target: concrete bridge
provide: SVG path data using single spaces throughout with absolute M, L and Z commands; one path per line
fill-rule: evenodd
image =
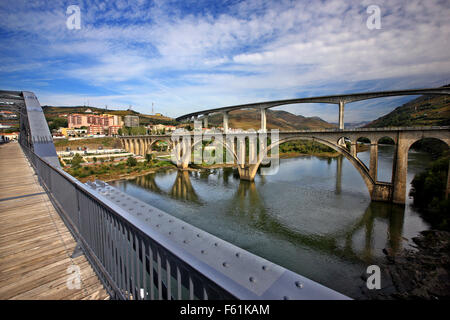
M 228 120 L 229 112 L 241 109 L 256 109 L 261 111 L 261 130 L 266 130 L 266 109 L 268 109 L 284 105 L 308 103 L 315 103 L 334 104 L 338 106 L 339 118 L 339 129 L 344 129 L 344 116 L 345 104 L 371 99 L 396 96 L 417 95 L 450 95 L 450 87 L 443 87 L 441 88 L 436 88 L 416 89 L 389 91 L 373 92 L 357 93 L 312 97 L 290 99 L 260 102 L 238 105 L 216 108 L 194 112 L 181 116 L 176 119 L 177 121 L 190 120 L 197 118 L 201 118 L 204 122 L 204 126 L 208 128 L 208 115 L 218 113 L 223 113 L 223 128 L 226 133 L 228 129 Z
M 415 142 L 425 138 L 434 138 L 442 141 L 450 146 L 450 127 L 402 127 L 400 128 L 377 128 L 337 130 L 339 129 L 322 130 L 284 131 L 279 133 L 279 139 L 266 147 L 261 154 L 266 156 L 270 154 L 271 150 L 286 142 L 297 140 L 311 140 L 325 145 L 344 155 L 361 175 L 366 185 L 372 200 L 404 204 L 406 199 L 406 186 L 408 151 Z M 263 156 L 256 157 L 256 161 L 250 162 L 251 156 L 244 156 L 256 151 L 257 138 L 258 133 L 244 132 L 235 132 L 233 133 L 223 134 L 223 145 L 232 155 L 239 172 L 240 178 L 244 180 L 253 180 L 262 162 L 268 159 Z M 171 148 L 175 148 L 182 143 L 182 139 L 187 137 L 182 135 L 175 137 L 167 135 L 159 136 L 143 136 L 121 137 L 123 146 L 127 151 L 142 155 L 151 151 L 151 147 L 157 141 L 162 140 L 167 142 Z M 385 137 L 391 138 L 395 145 L 395 150 L 391 181 L 383 182 L 378 180 L 378 142 Z M 370 164 L 368 168 L 357 156 L 357 141 L 361 138 L 370 139 Z M 185 170 L 192 161 L 190 153 L 186 156 L 178 153 L 177 167 Z M 206 132 L 202 135 L 208 140 L 217 136 L 217 132 Z M 189 148 L 195 148 L 194 136 L 189 134 Z M 350 143 L 350 148 L 340 142 L 344 140 Z M 244 141 L 248 140 L 248 146 Z

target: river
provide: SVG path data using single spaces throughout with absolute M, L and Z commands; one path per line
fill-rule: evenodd
M 360 287 L 364 285 L 361 277 L 368 265 L 377 264 L 384 259 L 383 248 L 390 248 L 395 251 L 409 245 L 412 237 L 429 227 L 411 205 L 412 201 L 408 196 L 406 207 L 382 203 L 371 203 L 368 191 L 362 178 L 349 161 L 342 157 L 332 158 L 303 156 L 298 158 L 281 159 L 277 174 L 270 175 L 257 175 L 254 182 L 240 181 L 233 169 L 215 169 L 196 172 L 180 172 L 173 170 L 155 173 L 133 179 L 110 182 L 114 186 L 131 195 L 238 246 L 349 296 L 353 298 L 363 298 Z M 379 145 L 378 181 L 390 181 L 394 147 Z M 431 160 L 428 154 L 410 150 L 408 164 L 408 194 L 411 181 L 416 173 L 422 171 Z M 368 165 L 369 155 L 369 151 L 358 153 L 358 157 Z

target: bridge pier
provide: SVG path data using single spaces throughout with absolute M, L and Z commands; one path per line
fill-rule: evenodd
M 373 201 L 388 202 L 392 202 L 393 186 L 391 183 L 377 182 L 372 186 L 371 199 Z
M 378 154 L 378 144 L 376 143 L 372 143 L 370 146 L 370 166 L 369 173 L 372 178 L 375 182 L 377 182 L 377 178 Z
M 266 131 L 266 109 L 262 108 L 264 109 L 261 109 L 261 131 L 264 132 Z
M 130 139 L 130 152 L 134 154 L 135 154 L 135 144 L 134 139 Z
M 135 139 L 136 151 L 135 155 L 136 153 L 136 155 L 140 155 L 140 141 L 139 139 Z
M 350 154 L 355 158 L 357 158 L 357 144 L 356 140 L 354 143 L 352 140 L 350 150 Z M 342 146 L 346 148 L 346 145 L 344 140 L 344 145 Z M 343 140 L 342 138 L 341 140 Z
M 344 108 L 345 104 L 343 101 L 339 101 L 339 128 L 340 130 L 344 130 Z M 341 146 L 345 146 L 345 139 L 343 138 L 341 138 L 338 143 Z
M 256 164 L 244 164 L 246 165 L 238 166 L 238 170 L 240 178 L 240 180 L 253 181 L 256 175 L 256 173 L 258 169 L 258 165 Z
M 184 140 L 181 142 L 177 141 L 174 145 L 176 160 L 176 164 L 177 168 L 181 170 L 185 170 L 188 168 L 191 158 L 191 152 L 190 139 L 189 142 Z
M 228 131 L 228 111 L 224 111 L 226 112 L 223 112 L 223 127 L 224 133 L 227 133 Z
M 398 132 L 398 139 L 396 149 L 394 156 L 393 167 L 393 176 L 392 181 L 393 189 L 392 202 L 398 204 L 405 204 L 406 196 L 407 165 L 407 157 L 409 146 L 404 136 L 403 132 Z

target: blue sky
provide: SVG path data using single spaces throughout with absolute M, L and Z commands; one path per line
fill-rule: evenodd
M 139 112 L 150 113 L 153 101 L 156 111 L 173 117 L 207 108 L 269 100 L 364 91 L 389 90 L 440 86 L 450 82 L 450 6 L 447 0 L 363 1 L 336 0 L 324 1 L 265 1 L 261 0 L 241 1 L 234 0 L 226 1 L 68 1 L 17 0 L 0 2 L 0 89 L 35 91 L 42 105 L 82 105 L 88 103 L 93 106 L 123 109 L 130 105 Z M 345 121 L 372 120 L 411 98 L 388 98 L 350 104 L 346 107 Z M 278 108 L 307 116 L 318 116 L 328 121 L 337 121 L 337 107 L 333 105 L 293 105 Z M 71 5 L 79 5 L 81 12 L 81 30 L 68 30 L 66 8 Z M 365 10 L 373 3 L 381 8 L 381 29 L 368 30 L 366 23 L 369 14 Z

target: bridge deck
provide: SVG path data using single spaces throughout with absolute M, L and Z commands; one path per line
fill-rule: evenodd
M 109 299 L 108 295 L 100 281 L 86 259 L 84 255 L 71 258 L 76 242 L 54 208 L 47 195 L 39 183 L 33 169 L 26 158 L 18 143 L 12 143 L 0 145 L 0 292 L 0 299 Z M 67 285 L 68 275 L 68 268 L 71 264 L 80 267 L 81 281 L 80 289 L 69 289 Z

